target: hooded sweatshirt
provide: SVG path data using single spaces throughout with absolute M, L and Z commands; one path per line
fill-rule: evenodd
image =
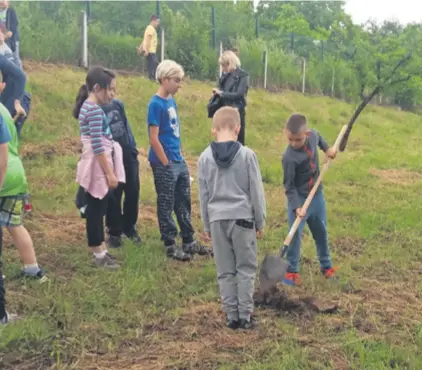
M 230 141 L 228 142 L 213 142 L 200 156 L 198 162 L 198 177 L 201 213 L 205 231 L 210 232 L 210 222 L 222 220 L 254 219 L 256 230 L 264 229 L 266 214 L 266 204 L 263 184 L 258 161 L 255 153 L 249 148 L 243 146 L 238 142 Z

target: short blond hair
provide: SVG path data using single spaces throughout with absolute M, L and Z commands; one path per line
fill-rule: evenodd
M 185 74 L 182 66 L 172 60 L 164 60 L 157 66 L 156 73 L 156 80 L 161 84 L 163 79 L 166 78 L 170 79 L 171 78 L 178 78 L 183 79 L 183 78 Z
M 216 131 L 225 130 L 234 132 L 237 127 L 240 127 L 241 123 L 240 116 L 238 109 L 229 106 L 225 106 L 218 109 L 213 117 L 213 127 Z
M 236 54 L 232 51 L 231 50 L 227 50 L 221 55 L 219 59 L 219 64 L 223 67 L 227 67 L 228 71 L 233 71 L 240 67 L 241 65 L 240 61 Z

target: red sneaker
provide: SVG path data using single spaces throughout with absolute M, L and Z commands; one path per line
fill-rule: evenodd
M 332 268 L 328 268 L 320 271 L 322 272 L 322 273 L 326 279 L 336 279 L 338 278 L 336 274 L 336 271 L 339 269 L 336 267 L 330 267 Z
M 282 281 L 283 284 L 291 286 L 295 286 L 300 285 L 301 281 L 301 278 L 299 273 L 293 273 L 287 272 L 285 275 L 285 276 Z

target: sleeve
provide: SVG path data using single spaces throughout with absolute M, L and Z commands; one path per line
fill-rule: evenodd
M 285 188 L 285 193 L 287 197 L 288 202 L 293 210 L 301 207 L 299 196 L 297 190 L 295 186 L 295 166 L 294 162 L 290 161 L 283 156 L 282 162 L 283 168 L 283 184 Z
M 155 126 L 159 126 L 160 124 L 160 114 L 161 110 L 160 105 L 155 102 L 151 102 L 148 107 L 148 126 L 152 125 Z
M 249 161 L 248 167 L 249 183 L 252 205 L 253 205 L 254 215 L 257 230 L 261 230 L 265 227 L 266 215 L 266 204 L 264 186 L 263 187 L 262 177 L 257 157 L 255 153 L 253 153 Z
M 153 34 L 153 27 L 150 25 L 148 25 L 145 32 L 145 36 L 152 36 Z
M 9 32 L 10 30 L 13 34 L 13 36 L 15 36 L 17 32 L 19 23 L 18 20 L 18 18 L 15 9 L 11 8 L 8 9 L 10 16 L 10 27 Z
M 204 232 L 210 232 L 210 224 L 208 210 L 209 196 L 209 192 L 206 180 L 204 174 L 204 166 L 203 161 L 200 156 L 198 163 L 198 180 L 199 194 L 200 204 L 201 216 L 204 227 Z
M 4 90 L 1 95 L 0 101 L 4 104 L 11 114 L 12 116 L 14 113 L 14 100 L 21 100 L 24 92 L 26 81 L 26 76 L 24 72 L 10 61 L 4 56 L 0 56 L 0 70 L 4 78 L 4 82 L 7 84 Z
M 7 125 L 5 121 L 4 120 L 3 116 L 0 115 L 0 145 L 2 144 L 6 144 L 11 141 L 11 136 Z
M 315 132 L 317 136 L 317 141 L 319 148 L 325 152 L 329 149 L 329 146 L 322 136 L 319 133 L 315 131 Z
M 87 111 L 87 121 L 89 126 L 91 141 L 92 149 L 95 155 L 99 155 L 104 153 L 104 148 L 102 143 L 103 131 L 103 121 L 104 119 L 103 112 L 100 107 Z
M 222 93 L 222 97 L 227 100 L 236 100 L 242 97 L 245 97 L 247 93 L 249 85 L 249 76 L 244 76 L 240 78 L 239 84 L 236 92 L 224 92 Z

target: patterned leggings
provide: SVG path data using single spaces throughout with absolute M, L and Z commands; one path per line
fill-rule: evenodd
M 185 161 L 175 162 L 171 161 L 167 167 L 160 164 L 151 164 L 157 196 L 157 213 L 161 237 L 164 242 L 165 246 L 170 246 L 175 244 L 175 240 L 178 234 L 176 225 L 172 215 L 174 210 L 181 233 L 183 243 L 190 243 L 194 241 L 193 237 L 194 231 L 191 221 L 191 205 L 190 182 L 190 175 Z

